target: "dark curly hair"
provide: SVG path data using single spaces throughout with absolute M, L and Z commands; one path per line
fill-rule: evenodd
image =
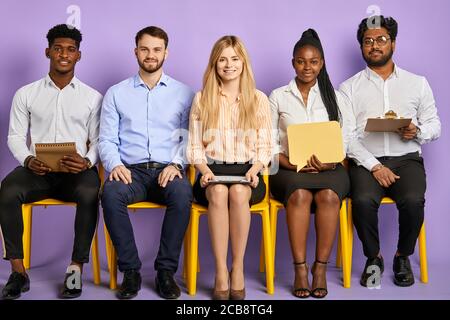
M 65 24 L 60 24 L 55 26 L 49 30 L 46 37 L 47 37 L 49 47 L 51 47 L 53 44 L 56 38 L 69 38 L 74 40 L 78 49 L 79 49 L 80 45 L 80 43 L 82 40 L 82 35 L 79 30 L 72 26 Z
M 396 38 L 398 30 L 398 25 L 395 19 L 391 17 L 386 17 L 386 18 L 382 15 L 378 16 L 374 16 L 367 18 L 363 19 L 359 25 L 357 33 L 357 38 L 361 47 L 364 37 L 364 33 L 369 29 L 374 27 L 369 26 L 373 21 L 378 22 L 379 20 L 379 25 L 376 27 L 382 27 L 386 29 L 392 41 L 394 42 Z

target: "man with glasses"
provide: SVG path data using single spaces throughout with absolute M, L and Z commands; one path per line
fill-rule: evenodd
M 408 256 L 412 254 L 424 219 L 424 211 L 426 183 L 424 164 L 421 155 L 421 145 L 437 139 L 440 135 L 441 127 L 432 92 L 426 79 L 399 68 L 392 59 L 395 48 L 398 25 L 395 19 L 376 16 L 361 20 L 357 34 L 363 57 L 367 64 L 365 69 L 344 82 L 340 88 L 348 103 L 350 110 L 349 129 L 353 134 L 347 152 L 350 160 L 351 195 L 353 206 L 353 219 L 359 237 L 362 242 L 364 253 L 367 259 L 360 281 L 362 286 L 374 286 L 372 270 L 378 270 L 380 276 L 385 268 L 380 250 L 378 230 L 378 210 L 381 200 L 385 196 L 391 197 L 396 203 L 399 213 L 399 236 L 397 248 L 393 263 L 394 283 L 399 286 L 410 286 L 415 282 Z M 401 128 L 396 132 L 364 132 L 365 126 L 368 118 L 378 118 L 391 110 L 399 116 L 413 119 L 409 126 Z

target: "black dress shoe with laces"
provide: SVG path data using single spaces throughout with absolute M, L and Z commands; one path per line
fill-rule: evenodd
M 372 279 L 368 279 L 375 273 L 373 272 L 368 272 L 368 268 L 371 266 L 376 266 L 379 268 L 380 272 L 380 276 L 383 274 L 384 270 L 384 262 L 383 257 L 377 257 L 373 258 L 367 258 L 363 273 L 361 275 L 360 282 L 361 286 L 367 287 L 370 286 L 374 286 L 375 284 Z
M 180 296 L 181 292 L 173 277 L 173 273 L 169 271 L 165 270 L 159 270 L 155 279 L 156 289 L 158 293 L 162 298 L 167 299 L 176 299 Z
M 398 286 L 405 287 L 410 286 L 414 284 L 414 276 L 412 271 L 410 262 L 408 256 L 395 256 L 394 259 L 393 263 L 394 279 L 394 283 Z
M 133 270 L 128 270 L 124 272 L 123 282 L 122 283 L 121 287 L 117 293 L 117 297 L 120 299 L 131 299 L 137 296 L 138 292 L 141 288 L 141 282 L 142 280 L 139 271 L 132 269 Z
M 71 273 L 66 273 L 65 275 L 64 284 L 62 289 L 60 293 L 60 297 L 64 299 L 70 299 L 79 297 L 82 293 L 81 273 L 77 273 L 73 272 Z M 74 278 L 78 276 L 78 279 Z
M 22 274 L 18 272 L 12 272 L 9 278 L 7 283 L 2 291 L 2 299 L 9 300 L 16 299 L 20 297 L 22 292 L 29 291 L 30 287 L 30 283 L 29 278 L 27 274 Z

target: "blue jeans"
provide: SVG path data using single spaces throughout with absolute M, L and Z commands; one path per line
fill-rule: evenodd
M 176 177 L 163 188 L 158 185 L 158 176 L 163 169 L 128 167 L 132 176 L 132 183 L 127 185 L 120 181 L 105 181 L 101 199 L 105 222 L 118 256 L 118 267 L 121 272 L 132 269 L 139 270 L 141 265 L 134 237 L 132 225 L 128 213 L 127 205 L 137 202 L 150 201 L 162 204 L 167 206 L 162 227 L 159 251 L 154 264 L 155 270 L 164 270 L 175 273 L 178 267 L 178 263 L 183 240 L 190 218 L 190 211 L 192 200 L 192 186 L 184 174 L 182 179 Z

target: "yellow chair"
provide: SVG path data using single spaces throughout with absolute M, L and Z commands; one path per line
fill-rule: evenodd
M 104 223 L 104 230 L 106 249 L 107 258 L 110 275 L 110 289 L 113 290 L 117 288 L 117 256 L 116 251 L 113 244 L 106 226 Z M 126 208 L 133 210 L 134 213 L 138 209 L 165 209 L 167 206 L 156 203 L 148 201 L 129 204 Z M 187 232 L 185 236 L 184 248 L 184 252 L 183 275 L 185 279 L 187 275 L 186 270 L 187 250 L 189 237 Z M 189 168 L 187 171 L 187 175 L 191 184 L 196 173 Z
M 272 238 L 272 243 L 271 243 L 273 255 L 273 267 L 275 264 L 276 241 L 277 223 L 278 211 L 284 208 L 283 203 L 271 198 L 270 201 L 270 218 Z M 348 237 L 341 237 L 340 234 L 347 234 L 348 223 L 347 218 L 347 200 L 343 198 L 340 211 L 340 227 L 338 239 L 338 250 L 344 249 L 344 255 L 347 256 L 348 241 Z M 350 277 L 346 275 L 350 275 L 350 267 L 345 259 L 344 261 L 343 270 L 344 287 L 350 287 Z M 264 252 L 261 246 L 260 265 L 260 271 L 263 272 L 264 270 L 264 264 L 262 263 L 264 258 Z M 336 257 L 340 258 L 339 253 Z
M 25 268 L 30 269 L 31 248 L 31 240 L 32 218 L 32 213 L 33 207 L 42 206 L 46 207 L 49 206 L 57 206 L 62 205 L 75 206 L 76 208 L 76 203 L 72 202 L 66 202 L 55 199 L 50 198 L 31 203 L 23 204 L 22 207 L 23 223 L 24 227 L 23 238 L 24 264 Z M 101 280 L 100 277 L 100 267 L 99 262 L 98 243 L 97 230 L 96 230 L 93 238 L 92 245 L 92 263 L 94 283 L 99 286 Z
M 261 215 L 262 219 L 262 236 L 264 255 L 265 257 L 264 262 L 266 269 L 266 289 L 268 294 L 274 294 L 274 273 L 273 262 L 272 243 L 270 227 L 269 190 L 268 176 L 265 172 L 263 179 L 266 185 L 266 194 L 264 199 L 259 203 L 252 205 L 250 209 L 251 213 L 257 213 Z M 196 295 L 196 288 L 197 272 L 199 271 L 198 256 L 199 219 L 201 215 L 207 213 L 207 208 L 194 202 L 192 205 L 190 222 L 187 234 L 190 238 L 187 245 L 188 251 L 187 258 L 188 262 L 187 275 L 187 290 L 190 295 Z
M 338 259 L 339 263 L 343 262 L 347 264 L 347 270 L 344 271 L 344 283 L 348 284 L 345 288 L 350 288 L 350 282 L 352 263 L 353 239 L 353 231 L 352 208 L 351 200 L 349 197 L 348 202 L 348 216 L 347 220 L 348 226 L 346 229 L 346 232 L 342 232 L 341 228 L 341 237 L 347 238 L 347 241 L 342 241 L 341 245 L 342 253 L 339 249 Z M 425 221 L 421 228 L 419 235 L 419 250 L 420 262 L 421 282 L 428 283 L 428 271 L 426 249 L 426 242 L 425 225 Z M 381 204 L 396 204 L 392 199 L 388 197 L 384 197 L 381 202 Z M 346 243 L 348 247 L 345 248 Z

